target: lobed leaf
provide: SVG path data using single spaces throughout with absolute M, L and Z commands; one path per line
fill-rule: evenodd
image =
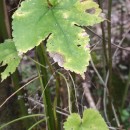
M 25 53 L 29 50 L 39 45 L 42 41 L 44 39 L 50 34 L 51 34 L 47 44 L 47 50 L 49 53 L 51 57 L 53 57 L 54 61 L 58 62 L 59 66 L 63 67 L 67 70 L 73 71 L 74 72 L 83 76 L 87 66 L 88 66 L 90 58 L 90 53 L 88 45 L 89 41 L 89 36 L 80 28 L 74 25 L 76 24 L 90 26 L 100 22 L 104 20 L 99 16 L 101 12 L 99 8 L 97 3 L 93 2 L 93 0 L 85 0 L 81 2 L 78 0 L 50 0 L 52 6 L 48 5 L 47 0 L 27 0 L 25 1 L 21 3 L 21 7 L 14 13 L 13 18 L 13 34 L 14 40 L 17 50 L 21 53 Z
M 10 40 L 5 40 L 5 42 L 1 44 L 0 45 L 0 53 L 1 51 L 0 56 L 0 63 L 2 63 L 1 66 L 7 65 L 6 69 L 1 74 L 2 81 L 8 77 L 8 76 L 14 72 L 15 72 L 17 66 L 19 65 L 20 61 L 20 56 L 19 58 L 18 53 L 15 46 L 13 41 L 9 39 Z
M 64 124 L 64 129 L 67 130 L 109 130 L 108 127 L 103 119 L 99 113 L 99 112 L 93 109 L 86 109 L 83 114 L 83 118 L 81 119 L 79 115 L 75 113 L 71 114 L 68 118 L 66 122 Z

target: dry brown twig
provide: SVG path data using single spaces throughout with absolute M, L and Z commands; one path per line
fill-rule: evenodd
M 88 87 L 87 83 L 84 82 L 82 85 L 82 86 L 84 90 L 84 94 L 89 104 L 90 108 L 97 109 L 93 99 L 90 91 Z

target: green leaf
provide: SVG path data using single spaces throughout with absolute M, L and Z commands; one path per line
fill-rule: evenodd
M 2 81 L 8 77 L 8 76 L 14 72 L 15 72 L 17 66 L 19 65 L 20 61 L 20 56 L 19 58 L 18 53 L 15 46 L 13 41 L 9 39 L 10 40 L 5 40 L 5 42 L 1 44 L 0 45 L 0 62 L 2 62 L 2 65 L 1 66 L 7 65 L 7 66 L 3 73 L 1 73 L 1 75 Z
M 99 113 L 99 112 L 93 109 L 86 109 L 83 114 L 83 118 L 81 119 L 79 115 L 74 113 L 69 116 L 67 120 L 64 124 L 64 129 L 67 130 L 109 130 L 105 122 Z
M 65 130 L 80 130 L 81 120 L 81 119 L 79 115 L 75 113 L 72 114 L 68 117 L 67 122 L 64 123 L 64 126 Z
M 59 66 L 63 67 L 67 70 L 73 71 L 74 72 L 83 76 L 87 66 L 88 66 L 90 58 L 90 53 L 88 45 L 89 41 L 89 37 L 80 27 L 76 26 L 75 25 L 75 24 L 79 25 L 83 25 L 90 26 L 100 22 L 104 20 L 99 16 L 101 12 L 99 8 L 97 3 L 93 2 L 93 0 L 88 0 L 80 2 L 79 0 L 49 0 L 52 6 L 50 6 L 47 2 L 47 0 L 27 0 L 21 3 L 21 7 L 14 13 L 13 18 L 13 34 L 14 40 L 16 47 L 19 52 L 25 53 L 29 50 L 39 45 L 42 41 L 44 39 L 50 34 L 51 34 L 48 41 L 47 46 L 47 51 L 49 51 L 50 56 L 53 57 L 54 61 L 58 62 Z

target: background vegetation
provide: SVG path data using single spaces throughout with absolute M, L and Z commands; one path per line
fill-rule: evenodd
M 130 7 L 129 0 L 107 0 L 105 1 L 101 0 L 97 0 L 97 2 L 103 10 L 104 16 L 107 20 L 102 23 L 97 25 L 94 27 L 84 27 L 87 33 L 89 33 L 91 41 L 90 43 L 91 55 L 91 60 L 87 70 L 85 74 L 85 81 L 80 76 L 65 70 L 62 68 L 58 67 L 57 63 L 54 63 L 52 59 L 48 55 L 46 51 L 45 45 L 46 41 L 44 41 L 44 45 L 42 44 L 36 48 L 28 52 L 24 57 L 19 67 L 13 75 L 0 84 L 0 123 L 1 125 L 8 122 L 20 117 L 28 117 L 20 121 L 15 122 L 2 129 L 13 130 L 17 129 L 20 130 L 24 130 L 28 129 L 36 123 L 34 130 L 48 129 L 51 130 L 63 130 L 63 123 L 68 115 L 70 111 L 78 113 L 82 115 L 84 109 L 90 107 L 99 110 L 111 130 L 124 130 L 122 129 L 130 130 L 130 100 L 129 102 L 130 94 L 129 88 L 130 84 L 130 49 L 129 45 L 130 39 Z M 11 17 L 15 10 L 19 7 L 21 0 L 0 0 L 0 42 L 2 43 L 6 38 L 11 38 L 11 24 L 12 20 Z M 3 72 L 6 66 L 0 67 L 0 72 Z M 30 114 L 38 114 L 33 117 L 29 118 Z M 48 123 L 46 126 L 46 119 L 50 116 Z M 44 115 L 46 118 L 43 119 Z M 41 66 L 45 66 L 44 68 Z

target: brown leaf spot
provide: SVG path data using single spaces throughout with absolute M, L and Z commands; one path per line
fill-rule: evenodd
M 65 64 L 65 60 L 64 56 L 59 53 L 55 52 L 51 52 L 50 54 L 49 52 L 50 57 L 52 57 L 54 61 L 58 63 L 59 66 L 63 67 L 64 62 Z
M 87 9 L 86 12 L 91 14 L 95 14 L 95 10 L 96 12 L 95 8 L 89 8 L 91 9 Z

